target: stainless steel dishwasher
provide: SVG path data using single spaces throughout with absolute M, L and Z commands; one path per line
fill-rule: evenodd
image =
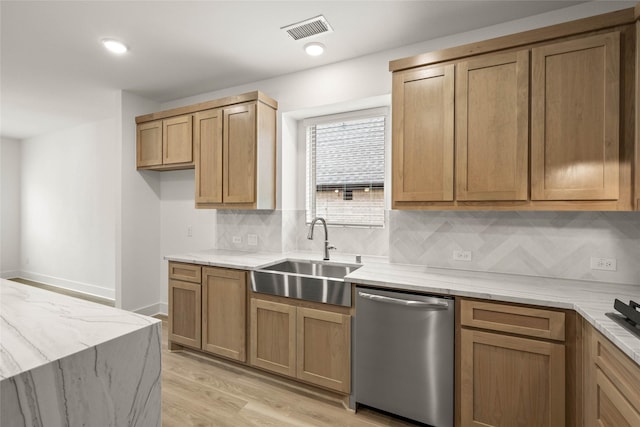
M 454 425 L 454 300 L 450 297 L 438 297 L 391 291 L 386 291 L 356 286 L 355 353 L 354 397 L 355 402 L 438 427 L 450 427 Z

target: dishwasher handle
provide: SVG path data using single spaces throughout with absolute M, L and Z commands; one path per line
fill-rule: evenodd
M 448 302 L 435 298 L 429 298 L 429 300 L 418 301 L 416 300 L 408 300 L 367 293 L 360 291 L 358 293 L 360 297 L 375 301 L 419 308 L 442 309 L 446 309 L 450 306 Z

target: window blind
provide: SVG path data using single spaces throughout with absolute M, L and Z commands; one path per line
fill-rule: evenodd
M 307 154 L 307 198 L 307 223 L 317 216 L 322 216 L 331 224 L 363 226 L 384 226 L 384 161 L 386 116 L 377 114 L 371 117 L 352 119 L 338 119 L 310 125 L 306 127 Z

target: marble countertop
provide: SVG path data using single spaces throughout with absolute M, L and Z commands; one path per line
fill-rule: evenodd
M 166 260 L 179 262 L 190 263 L 220 267 L 253 270 L 273 263 L 285 258 L 282 253 L 264 252 L 250 252 L 227 250 L 217 250 L 214 249 L 210 250 L 164 256 Z
M 160 320 L 18 283 L 0 278 L 0 380 L 6 379 L 103 343 L 160 322 Z
M 284 253 L 276 252 L 249 252 L 233 250 L 222 250 L 213 249 L 209 250 L 164 256 L 165 260 L 172 261 L 237 269 L 254 270 L 285 260 L 309 260 L 322 261 L 322 257 L 319 253 L 303 252 Z M 330 262 L 355 264 L 355 255 L 339 254 L 332 253 Z M 388 264 L 387 258 L 383 257 L 362 255 L 362 264 L 376 263 L 374 264 Z
M 363 266 L 345 277 L 349 282 L 395 289 L 476 298 L 499 301 L 575 310 L 640 366 L 640 340 L 605 314 L 612 312 L 615 297 L 626 303 L 631 299 L 640 301 L 640 286 L 584 281 L 447 269 L 389 263 L 386 258 L 362 256 Z M 320 254 L 303 252 L 289 253 L 248 252 L 223 250 L 209 250 L 165 257 L 166 260 L 239 269 L 254 270 L 282 260 L 321 260 Z M 355 257 L 351 255 L 331 254 L 332 262 L 355 263 Z

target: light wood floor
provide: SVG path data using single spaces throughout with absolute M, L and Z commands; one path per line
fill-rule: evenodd
M 86 300 L 109 306 L 114 307 L 114 301 L 109 299 L 104 298 L 70 290 L 65 289 L 29 280 L 20 278 L 13 278 L 8 280 L 11 280 L 23 284 L 43 289 L 62 294 Z
M 413 426 L 418 425 L 365 408 L 353 413 L 343 408 L 341 404 L 327 395 L 317 394 L 304 388 L 298 388 L 291 383 L 274 376 L 218 359 L 211 359 L 189 351 L 169 352 L 167 346 L 167 321 L 163 319 L 162 415 L 164 427 L 214 426 L 218 427 L 263 426 L 291 427 L 316 426 L 334 427 Z

